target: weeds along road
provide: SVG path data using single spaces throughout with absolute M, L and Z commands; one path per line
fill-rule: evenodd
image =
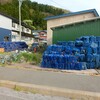
M 57 72 L 41 71 L 28 70 L 12 68 L 0 67 L 0 80 L 6 80 L 18 82 L 25 83 L 40 85 L 44 86 L 57 87 L 67 89 L 79 90 L 86 91 L 95 92 L 99 92 L 100 94 L 100 76 L 94 76 L 84 75 L 80 75 L 64 73 Z

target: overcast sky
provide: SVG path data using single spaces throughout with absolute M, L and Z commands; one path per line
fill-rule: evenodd
M 32 0 L 30 1 L 35 1 L 39 3 L 51 5 L 65 9 L 69 10 L 73 12 L 84 10 L 90 9 L 94 9 L 95 8 L 99 14 L 100 16 L 100 3 L 99 5 L 100 1 L 100 0 Z

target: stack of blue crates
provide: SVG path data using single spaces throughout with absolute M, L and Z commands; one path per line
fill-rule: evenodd
M 63 69 L 72 70 L 82 70 L 89 69 L 100 68 L 100 37 L 90 36 L 83 36 L 79 38 L 74 41 L 67 41 L 69 42 L 63 41 L 58 41 L 58 43 L 57 44 L 48 46 L 47 50 L 44 52 L 41 64 L 42 67 L 47 68 Z
M 0 48 L 4 48 L 5 52 L 8 52 L 18 50 L 25 50 L 23 49 L 28 48 L 28 45 L 24 42 L 0 42 Z

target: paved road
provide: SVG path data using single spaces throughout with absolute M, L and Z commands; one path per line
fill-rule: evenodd
M 70 100 L 72 99 L 62 97 L 54 96 L 46 96 L 39 94 L 26 93 L 15 91 L 11 89 L 5 88 L 0 87 L 0 100 Z
M 8 96 L 4 94 L 2 94 L 4 95 L 0 94 L 0 100 L 25 100 L 23 99 L 17 98 L 10 96 Z
M 68 89 L 81 90 L 89 91 L 94 92 L 100 92 L 100 78 L 99 76 L 95 76 L 79 75 L 71 74 L 61 73 L 55 72 L 39 71 L 27 70 L 15 69 L 0 67 L 0 79 L 3 80 L 8 80 L 18 82 L 33 84 L 40 85 L 50 86 L 62 88 Z

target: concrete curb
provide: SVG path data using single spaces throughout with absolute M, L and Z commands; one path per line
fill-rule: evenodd
M 100 93 L 91 92 L 85 91 L 74 90 L 66 89 L 59 88 L 51 87 L 44 86 L 31 84 L 23 83 L 8 81 L 4 80 L 0 80 L 0 86 L 4 86 L 5 87 L 14 89 L 20 91 L 26 91 L 34 93 L 37 93 L 45 95 L 58 96 L 66 97 L 69 98 L 67 97 L 74 99 L 90 100 L 100 100 Z

